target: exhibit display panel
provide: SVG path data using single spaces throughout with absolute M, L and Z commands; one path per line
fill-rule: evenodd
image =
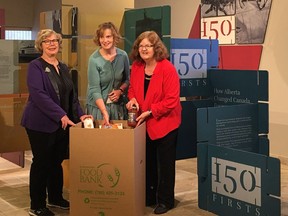
M 170 49 L 171 25 L 170 26 L 171 20 L 171 6 L 163 6 L 161 7 L 155 7 L 138 9 L 134 9 L 128 10 L 124 12 L 125 28 L 124 37 L 125 41 L 124 48 L 127 53 L 130 53 L 133 44 L 137 37 L 143 32 L 148 30 L 150 31 L 152 30 L 156 32 L 162 40 L 166 46 L 169 51 Z
M 22 115 L 28 96 L 28 91 L 26 83 L 27 69 L 28 61 L 38 56 L 35 52 L 33 45 L 34 41 L 10 40 L 0 40 L 0 138 L 1 136 L 0 144 L 0 155 L 6 158 L 5 153 L 29 150 L 30 147 L 25 129 L 20 124 Z M 24 166 L 24 161 L 19 162 L 13 159 L 19 166 Z M 14 157 L 17 158 L 18 154 Z M 9 155 L 9 160 L 11 160 Z
M 196 157 L 197 155 L 197 109 L 205 107 L 206 108 L 210 106 L 214 106 L 211 100 L 194 100 L 192 101 L 181 101 L 182 111 L 182 121 L 180 127 L 179 126 L 176 154 L 178 160 L 181 159 Z
M 197 109 L 197 143 L 205 143 L 234 148 L 256 153 L 262 153 L 269 154 L 269 147 L 259 146 L 259 138 L 261 133 L 262 141 L 269 131 L 269 117 L 268 112 L 269 108 L 268 103 L 268 71 L 228 70 L 208 70 L 208 87 L 211 94 L 209 98 L 213 103 L 213 107 L 201 108 Z
M 18 41 L 12 41 L 0 40 L 0 90 L 0 94 L 9 94 L 18 93 L 19 89 L 18 70 L 19 70 L 18 51 Z
M 229 143 L 238 136 L 237 133 L 244 133 L 247 137 L 245 144 L 238 140 L 242 144 L 240 148 L 253 152 L 269 154 L 269 145 L 258 146 L 259 133 L 261 136 L 261 140 L 265 139 L 265 135 L 269 133 L 269 126 L 268 85 L 268 71 L 240 70 L 229 70 L 209 69 L 207 72 L 207 78 L 205 78 L 205 85 L 189 86 L 182 88 L 185 94 L 198 88 L 196 91 L 203 93 L 204 97 L 199 97 L 194 100 L 189 100 L 181 102 L 183 108 L 182 113 L 182 123 L 179 129 L 179 134 L 177 150 L 177 158 L 180 159 L 197 156 L 197 142 L 206 142 L 215 144 L 217 139 L 221 143 L 225 138 L 225 142 Z M 232 142 L 236 145 L 236 140 Z M 233 137 L 230 133 L 234 133 Z M 218 119 L 218 124 L 215 123 Z M 226 122 L 224 125 L 224 119 Z
M 177 159 L 182 159 L 194 157 L 197 155 L 197 126 L 196 124 L 197 116 L 196 112 L 198 108 L 203 107 L 213 106 L 212 101 L 203 99 L 204 97 L 208 98 L 211 94 L 208 84 L 207 75 L 207 70 L 218 65 L 218 40 L 190 39 L 171 39 L 170 59 L 177 71 L 180 79 L 180 97 L 186 97 L 187 100 L 181 101 L 182 109 L 182 122 L 179 129 L 179 133 L 177 145 Z
M 206 143 L 214 145 L 247 151 L 250 152 L 259 153 L 269 156 L 269 142 L 266 136 L 268 127 L 267 121 L 268 111 L 267 106 L 262 107 L 260 104 L 244 104 L 240 105 L 234 105 L 218 107 L 199 108 L 197 112 L 197 143 Z M 262 113 L 266 113 L 266 118 L 260 115 Z M 266 130 L 261 130 L 261 127 L 266 128 Z M 264 111 L 260 111 L 263 107 Z
M 214 213 L 218 215 L 237 216 L 249 215 L 254 216 L 267 215 L 280 216 L 280 206 L 281 202 L 280 197 L 281 193 L 280 188 L 280 160 L 275 158 L 240 150 L 212 145 L 202 143 L 198 145 L 198 192 L 198 200 L 200 208 Z
M 211 94 L 207 88 L 207 70 L 218 66 L 218 40 L 192 39 L 171 39 L 170 59 L 173 64 L 176 68 L 180 79 L 180 97 L 203 96 L 207 96 Z
M 268 136 L 269 130 L 268 75 L 268 71 L 248 70 L 224 70 L 214 69 L 207 72 L 208 88 L 211 93 L 209 98 L 213 105 L 209 107 L 202 107 L 197 109 L 197 153 L 198 175 L 198 183 L 199 189 L 198 193 L 199 207 L 219 215 L 280 215 L 280 206 L 281 202 L 280 195 L 280 160 L 275 158 L 269 157 L 269 141 Z

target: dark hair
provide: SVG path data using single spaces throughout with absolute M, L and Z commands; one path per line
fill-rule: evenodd
M 138 36 L 134 43 L 131 51 L 130 56 L 131 59 L 136 61 L 143 62 L 143 61 L 139 53 L 139 45 L 143 39 L 147 38 L 152 45 L 153 45 L 154 53 L 154 57 L 156 61 L 160 61 L 169 57 L 169 54 L 166 47 L 158 35 L 155 31 L 145 31 Z
M 116 27 L 112 22 L 106 22 L 101 24 L 100 24 L 97 29 L 93 38 L 94 43 L 99 46 L 101 46 L 100 42 L 100 38 L 103 36 L 104 32 L 104 30 L 109 29 L 111 30 L 114 41 L 114 44 L 117 45 L 122 37 L 121 36 Z

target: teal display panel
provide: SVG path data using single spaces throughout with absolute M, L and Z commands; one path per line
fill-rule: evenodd
M 208 84 L 211 94 L 209 98 L 213 103 L 213 107 L 201 108 L 197 109 L 197 143 L 206 143 L 226 147 L 244 150 L 246 151 L 268 155 L 269 153 L 269 142 L 266 137 L 269 131 L 269 104 L 267 103 L 268 99 L 268 71 L 234 70 L 222 70 L 214 69 L 212 70 L 208 70 Z M 263 146 L 261 143 L 268 144 Z M 266 139 L 268 141 L 262 141 Z
M 160 37 L 166 46 L 169 51 L 170 49 L 170 45 L 171 23 L 171 6 L 162 6 L 160 7 L 156 7 L 137 9 L 133 9 L 125 11 L 124 16 L 125 27 L 124 28 L 124 40 L 125 38 L 124 48 L 127 53 L 130 53 L 133 44 L 136 38 L 143 32 L 149 30 L 154 30 Z
M 269 154 L 269 144 L 268 139 L 264 136 L 260 136 L 259 134 L 268 134 L 268 104 L 254 104 L 248 104 L 225 106 L 202 108 L 197 109 L 197 143 L 206 143 L 229 148 L 239 149 L 250 152 L 259 153 L 267 155 Z M 266 113 L 263 117 L 258 114 Z M 259 112 L 262 108 L 263 110 Z
M 227 216 L 251 216 L 258 216 L 265 215 L 281 216 L 280 204 L 281 206 L 280 194 L 280 160 L 275 158 L 235 149 L 206 144 L 199 144 L 197 153 L 198 191 L 198 202 L 199 208 L 212 212 L 218 215 Z
M 268 92 L 268 71 L 260 70 L 230 70 L 210 69 L 207 74 L 208 80 L 208 86 L 211 100 L 214 100 L 215 106 L 222 105 L 229 105 L 249 103 L 258 103 L 258 101 L 268 101 L 269 97 Z
M 197 156 L 197 109 L 200 108 L 205 108 L 210 106 L 214 106 L 211 100 L 196 100 L 194 101 L 181 101 L 182 111 L 182 121 L 180 127 L 179 127 L 177 144 L 176 155 L 177 160 L 195 157 Z
M 268 71 L 222 70 L 214 69 L 208 71 L 207 79 L 208 99 L 182 102 L 182 123 L 179 129 L 179 134 L 177 150 L 177 158 L 182 159 L 197 156 L 197 143 L 205 143 L 244 150 L 250 152 L 258 153 L 266 155 L 269 155 L 269 141 L 267 135 L 269 131 L 269 114 L 268 93 Z

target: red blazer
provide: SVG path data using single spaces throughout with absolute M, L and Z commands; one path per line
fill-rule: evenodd
M 145 74 L 144 70 L 145 64 L 137 62 L 133 62 L 131 71 L 130 84 L 128 92 L 128 98 L 131 99 L 135 97 L 139 105 L 140 109 L 140 113 L 148 110 L 152 110 L 152 116 L 146 119 L 146 125 L 149 136 L 152 140 L 158 139 L 163 137 L 173 130 L 179 127 L 181 122 L 181 110 L 182 110 L 180 102 L 180 84 L 179 77 L 175 68 L 170 61 L 166 60 L 157 63 L 146 94 L 146 98 L 144 100 L 144 79 Z

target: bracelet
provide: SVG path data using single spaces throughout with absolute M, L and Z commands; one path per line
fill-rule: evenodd
M 124 91 L 120 86 L 119 90 L 123 93 Z

